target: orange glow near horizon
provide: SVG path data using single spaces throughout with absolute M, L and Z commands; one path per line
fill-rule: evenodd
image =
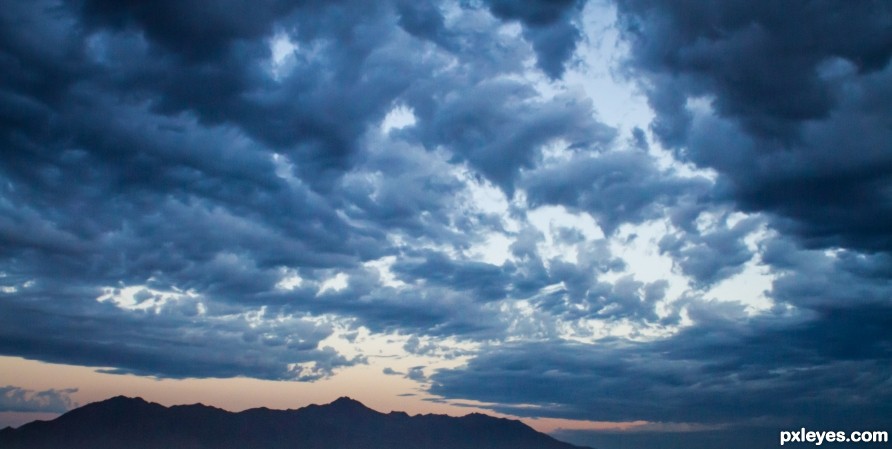
M 461 405 L 426 400 L 435 398 L 420 389 L 416 382 L 400 377 L 384 375 L 378 367 L 360 365 L 345 369 L 330 378 L 311 383 L 291 381 L 276 381 L 242 378 L 214 379 L 161 379 L 143 376 L 100 373 L 96 368 L 48 363 L 15 357 L 0 357 L 0 385 L 10 385 L 34 391 L 53 389 L 78 388 L 71 396 L 79 406 L 121 395 L 141 398 L 167 406 L 200 403 L 236 412 L 252 408 L 263 407 L 274 409 L 296 409 L 312 404 L 325 404 L 343 396 L 349 396 L 380 412 L 402 411 L 411 415 L 432 413 L 459 416 L 477 412 L 504 418 L 518 419 L 540 432 L 552 432 L 558 430 L 629 430 L 647 423 L 643 421 L 627 422 L 602 422 L 549 418 L 524 418 L 498 413 L 462 400 Z M 45 413 L 19 413 L 8 412 L 0 414 L 3 425 L 17 426 L 36 419 L 47 420 L 56 415 Z

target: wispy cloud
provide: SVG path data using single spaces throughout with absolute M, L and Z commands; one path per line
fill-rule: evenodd
M 53 389 L 38 391 L 28 390 L 13 386 L 0 387 L 0 411 L 7 412 L 41 412 L 64 413 L 79 405 L 72 400 L 70 396 L 79 390 L 75 388 L 57 390 Z

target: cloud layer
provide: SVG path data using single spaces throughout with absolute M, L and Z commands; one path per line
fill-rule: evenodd
M 608 421 L 640 420 L 710 426 L 781 424 L 850 425 L 888 422 L 890 398 L 892 263 L 892 127 L 892 9 L 887 3 L 775 2 L 513 1 L 229 1 L 213 10 L 195 1 L 130 2 L 43 0 L 6 5 L 0 15 L 0 353 L 121 373 L 178 378 L 255 378 L 312 382 L 369 359 L 338 348 L 359 330 L 406 339 L 405 354 L 444 355 L 446 339 L 466 345 L 467 366 L 440 370 L 424 366 L 383 370 L 415 380 L 445 400 L 479 400 L 512 414 Z M 613 70 L 645 95 L 654 117 L 650 123 L 609 123 L 599 118 L 598 95 L 568 81 L 588 78 L 586 52 L 599 38 L 590 18 L 615 13 L 624 57 Z M 68 408 L 67 390 L 31 394 L 8 386 L 5 408 L 20 410 L 40 396 L 42 411 Z M 754 297 L 727 288 L 759 282 L 768 286 Z

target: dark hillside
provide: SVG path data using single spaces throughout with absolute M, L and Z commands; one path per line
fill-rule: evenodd
M 96 448 L 115 449 L 232 449 L 249 447 L 259 449 L 368 449 L 413 448 L 442 449 L 570 449 L 579 447 L 558 441 L 517 421 L 476 414 L 459 417 L 436 415 L 410 416 L 401 412 L 384 414 L 368 408 L 359 402 L 348 398 L 341 398 L 327 405 L 313 405 L 296 410 L 273 410 L 262 408 L 235 413 L 199 404 L 167 407 L 137 398 L 116 397 L 73 410 L 52 421 L 29 423 L 17 429 L 8 428 L 0 431 L 0 447 L 12 449 L 92 449 Z

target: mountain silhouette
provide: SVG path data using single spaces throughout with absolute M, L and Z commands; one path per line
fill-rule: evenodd
M 411 416 L 403 412 L 379 413 L 352 399 L 343 397 L 327 405 L 312 405 L 296 410 L 251 409 L 236 413 L 200 404 L 167 407 L 141 399 L 119 396 L 75 409 L 51 421 L 36 421 L 19 427 L 0 430 L 0 447 L 8 449 L 118 449 L 236 449 L 382 449 L 387 448 L 454 449 L 580 449 L 536 431 L 521 422 L 478 414 L 455 417 L 431 414 Z

